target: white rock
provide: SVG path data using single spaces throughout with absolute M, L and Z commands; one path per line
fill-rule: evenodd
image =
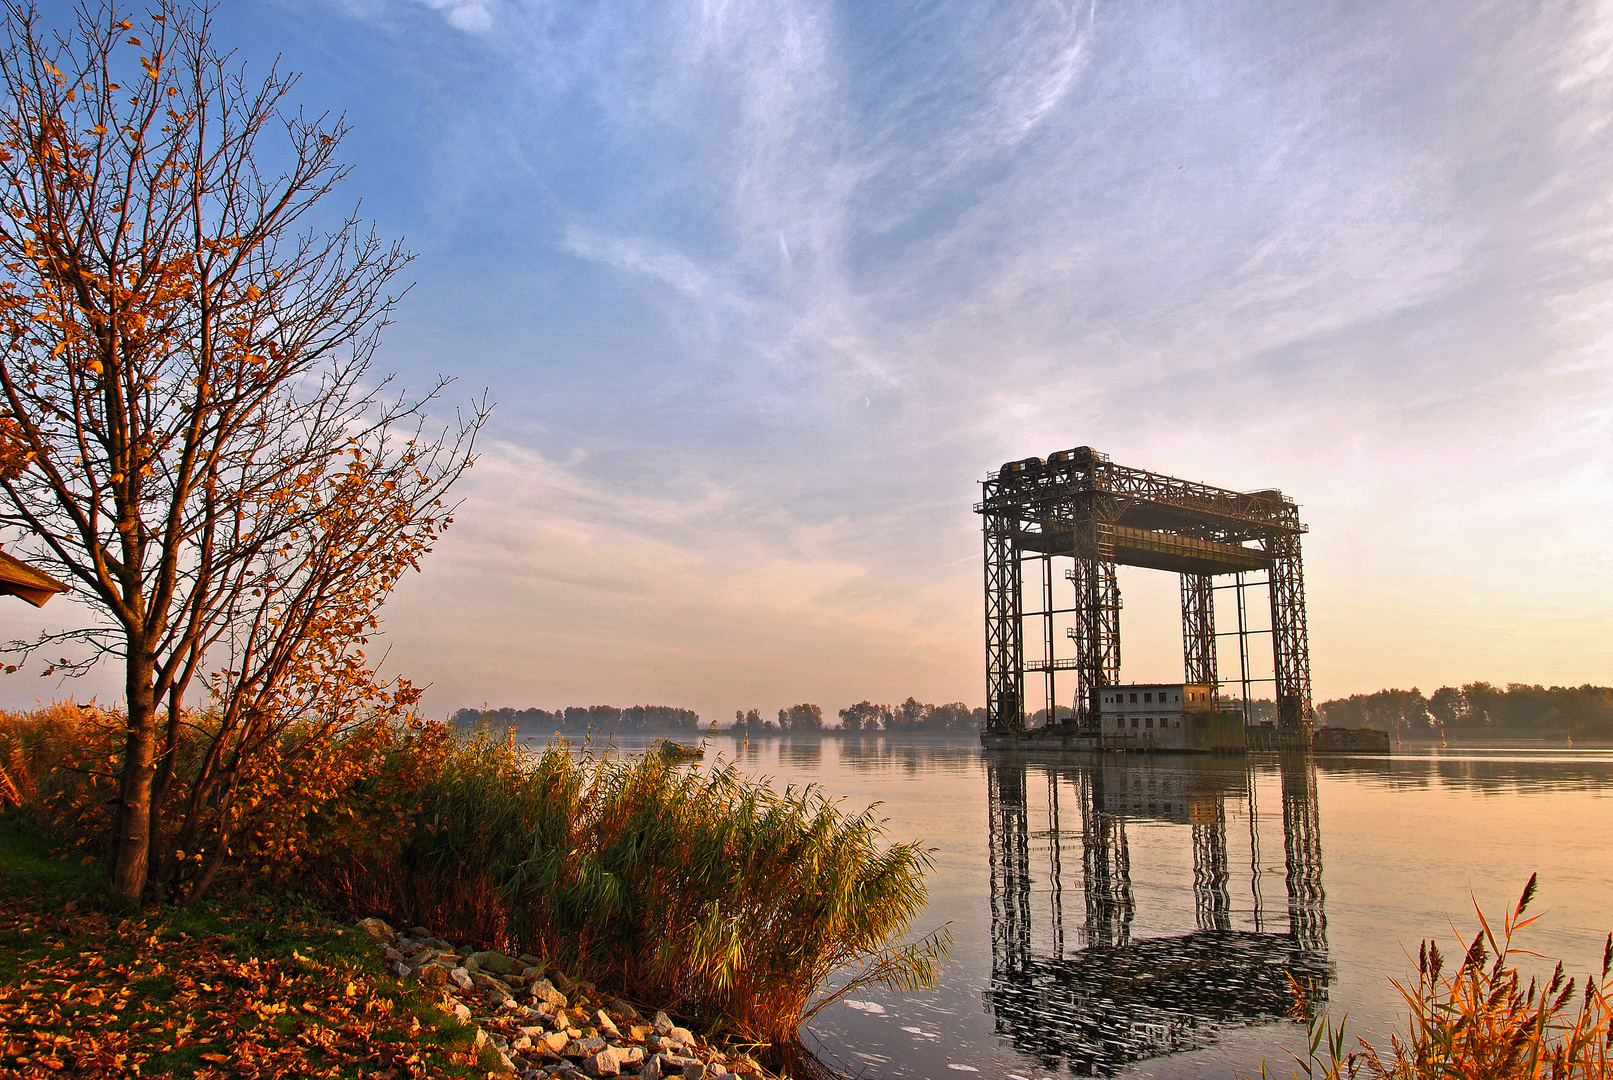
M 548 978 L 538 980 L 532 984 L 531 997 L 552 1006 L 557 1009 L 565 1009 L 568 1005 L 568 1000 L 566 996 L 554 987 L 553 983 Z
M 469 991 L 473 989 L 475 984 L 469 971 L 463 967 L 454 967 L 450 973 L 450 977 L 455 984 L 459 986 L 462 990 Z
M 588 1075 L 596 1077 L 611 1077 L 618 1076 L 621 1071 L 621 1065 L 613 1048 L 606 1047 L 584 1061 L 583 1068 Z
M 390 944 L 396 939 L 396 934 L 390 926 L 379 918 L 368 918 L 357 921 L 355 927 L 373 940 L 385 944 Z

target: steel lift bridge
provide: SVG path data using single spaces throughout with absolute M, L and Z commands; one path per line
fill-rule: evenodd
M 1107 455 L 1083 445 L 1048 456 L 1009 462 L 982 482 L 983 498 L 973 509 L 982 516 L 984 539 L 987 704 L 987 734 L 1025 730 L 1026 673 L 1040 671 L 1049 723 L 1057 717 L 1057 673 L 1075 672 L 1074 723 L 1081 731 L 1096 732 L 1102 688 L 1119 684 L 1121 659 L 1117 565 L 1172 571 L 1180 575 L 1186 683 L 1211 686 L 1240 684 L 1246 719 L 1252 683 L 1272 681 L 1280 728 L 1308 735 L 1313 719 L 1300 538 L 1306 530 L 1295 505 L 1276 490 L 1238 492 L 1113 463 Z M 1274 679 L 1252 679 L 1249 671 L 1249 639 L 1259 633 L 1272 638 Z M 1243 590 L 1268 585 L 1271 630 L 1250 630 Z M 1216 646 L 1219 635 L 1238 637 L 1240 678 L 1224 682 L 1218 678 Z M 1217 635 L 1213 599 L 1217 589 L 1235 590 L 1239 629 Z M 1054 559 L 1074 560 L 1063 576 L 1075 587 L 1072 607 L 1055 607 Z M 1055 656 L 1056 615 L 1073 616 L 1074 656 Z M 1042 660 L 1026 664 L 1023 645 L 1027 621 L 1040 622 Z M 1039 563 L 1031 578 L 1040 585 L 1040 610 L 1024 611 L 1026 563 Z

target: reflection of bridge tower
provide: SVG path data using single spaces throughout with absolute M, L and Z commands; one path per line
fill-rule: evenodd
M 1195 903 L 1198 927 L 1202 930 L 1229 930 L 1231 926 L 1231 902 L 1228 888 L 1229 872 L 1224 799 L 1217 797 L 1209 804 L 1192 807 Z
M 1030 881 L 1026 779 L 1024 768 L 1000 770 L 988 765 L 988 804 L 994 969 L 1021 970 L 1030 952 Z
M 1102 772 L 1095 770 L 1082 770 L 1075 779 L 1080 795 L 1085 902 L 1086 906 L 1085 943 L 1089 945 L 1122 946 L 1128 943 L 1135 908 L 1130 877 L 1130 861 L 1124 818 L 1103 811 Z
M 1109 758 L 1055 766 L 988 757 L 993 975 L 989 999 L 998 1032 L 1052 1069 L 1059 1058 L 1075 1073 L 1107 1075 L 1132 1062 L 1204 1045 L 1213 1029 L 1284 1017 L 1292 1006 L 1289 975 L 1312 985 L 1323 1000 L 1333 973 L 1328 963 L 1315 776 L 1308 755 L 1284 756 L 1280 766 L 1289 905 L 1287 932 L 1263 932 L 1237 928 L 1231 903 L 1226 801 L 1250 799 L 1252 860 L 1258 847 L 1250 773 L 1205 761 L 1200 767 L 1158 768 Z M 1192 829 L 1194 927 L 1178 934 L 1138 939 L 1126 827 L 1130 817 Z M 1085 918 L 1080 948 L 1066 954 L 1062 924 L 1060 794 L 1079 800 Z M 1032 927 L 1031 846 L 1045 837 L 1049 846 L 1046 868 L 1051 928 Z M 1030 830 L 1043 808 L 1030 805 L 1030 771 L 1044 772 L 1048 781 L 1046 833 Z M 1256 858 L 1250 869 L 1255 880 L 1261 872 Z
M 1281 776 L 1286 875 L 1290 932 L 1306 950 L 1326 952 L 1326 922 L 1322 881 L 1322 861 L 1315 765 L 1309 754 L 1281 754 L 1279 766 Z

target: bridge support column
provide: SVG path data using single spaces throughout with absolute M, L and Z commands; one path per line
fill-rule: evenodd
M 1076 701 L 1076 723 L 1086 731 L 1098 730 L 1102 688 L 1119 683 L 1121 660 L 1119 617 L 1122 606 L 1117 581 L 1113 523 L 1120 512 L 1114 498 L 1089 497 L 1079 509 L 1074 531 L 1075 569 L 1071 578 L 1076 588 L 1074 637 L 1077 645 L 1076 667 L 1078 682 Z
M 1054 727 L 1057 723 L 1057 702 L 1055 652 L 1054 575 L 1052 555 L 1044 554 L 1041 558 L 1043 654 L 1044 672 L 1045 726 Z
M 1214 593 L 1213 576 L 1208 574 L 1184 573 L 1180 575 L 1184 655 L 1185 682 L 1209 685 L 1214 694 L 1218 683 L 1215 621 L 1213 599 Z
M 986 685 L 987 732 L 1020 731 L 1024 729 L 1021 563 L 1015 541 L 1016 519 L 1005 515 L 987 514 L 983 519 L 985 558 Z
M 1300 537 L 1291 533 L 1273 537 L 1267 546 L 1274 559 L 1269 575 L 1269 586 L 1274 664 L 1274 689 L 1280 727 L 1310 729 L 1314 720 Z

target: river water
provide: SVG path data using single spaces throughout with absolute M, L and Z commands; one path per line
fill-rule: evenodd
M 1493 917 L 1512 906 L 1532 871 L 1540 874 L 1537 921 L 1524 943 L 1581 975 L 1599 967 L 1613 911 L 1613 751 L 1510 748 L 1411 750 L 1388 758 L 1036 756 L 983 752 L 974 737 L 864 737 L 711 739 L 707 751 L 775 782 L 816 783 L 854 809 L 879 802 L 891 840 L 923 840 L 937 859 L 917 933 L 950 924 L 954 945 L 937 987 L 918 996 L 875 990 L 818 1012 L 807 1040 L 832 1066 L 866 1077 L 976 1077 L 1033 1080 L 1065 1074 L 1227 1078 L 1267 1065 L 1287 1076 L 1287 1049 L 1303 1049 L 1303 1027 L 1289 1019 L 1289 971 L 1311 984 L 1333 1018 L 1348 1015 L 1347 1031 L 1385 1044 L 1402 1013 L 1388 977 L 1414 975 L 1419 940 L 1434 938 L 1456 954 L 1455 931 L 1473 933 L 1475 902 Z
M 1565 963 L 1571 975 L 1597 970 L 1613 914 L 1613 751 L 1518 748 L 1408 750 L 1389 758 L 1029 756 L 982 751 L 973 737 L 875 736 L 709 741 L 707 767 L 717 755 L 776 782 L 814 782 L 855 810 L 878 801 L 891 839 L 921 839 L 935 854 L 927 908 L 914 927 L 917 933 L 949 925 L 954 946 L 936 989 L 916 996 L 873 990 L 820 1012 L 807 1033 L 809 1043 L 830 1065 L 861 1076 L 1030 1080 L 1066 1075 L 1229 1078 L 1267 1063 L 1281 1076 L 1290 1072 L 1286 1049 L 1302 1050 L 1304 1029 L 1289 1018 L 1288 973 L 1310 983 L 1334 1019 L 1348 1014 L 1347 1030 L 1384 1044 L 1402 1014 L 1389 977 L 1413 975 L 1419 941 L 1432 937 L 1453 955 L 1455 930 L 1472 934 L 1475 901 L 1491 916 L 1510 907 L 1533 871 L 1542 883 L 1532 911 L 1543 915 L 1523 944 Z

